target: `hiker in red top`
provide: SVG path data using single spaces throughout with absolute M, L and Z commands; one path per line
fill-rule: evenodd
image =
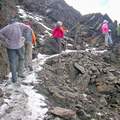
M 63 23 L 60 21 L 58 21 L 55 27 L 54 29 L 53 27 L 52 36 L 53 40 L 54 39 L 57 44 L 58 48 L 58 53 L 62 52 L 61 51 L 61 41 L 64 37 L 64 28 L 62 27 Z

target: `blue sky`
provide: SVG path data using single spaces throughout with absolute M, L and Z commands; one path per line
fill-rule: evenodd
M 118 0 L 65 0 L 69 5 L 74 7 L 76 9 L 80 11 L 82 15 L 83 13 L 83 15 L 85 14 L 92 13 L 101 12 L 103 14 L 107 13 L 112 19 L 113 20 L 118 20 L 120 23 L 120 12 L 119 14 L 120 8 L 120 1 Z

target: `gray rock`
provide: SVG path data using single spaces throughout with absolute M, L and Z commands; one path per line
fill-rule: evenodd
M 4 94 L 2 89 L 0 87 L 0 97 L 3 97 Z
M 104 95 L 102 96 L 101 96 L 99 100 L 100 100 L 100 103 L 104 106 L 106 106 L 108 104 L 106 100 Z
M 76 116 L 76 112 L 72 110 L 59 107 L 55 107 L 51 110 L 48 111 L 53 114 L 61 117 L 64 118 L 70 119 Z
M 84 67 L 80 66 L 77 62 L 76 64 L 75 62 L 74 67 L 78 70 L 83 74 L 85 73 L 85 71 Z
M 53 120 L 61 120 L 61 118 L 57 117 Z

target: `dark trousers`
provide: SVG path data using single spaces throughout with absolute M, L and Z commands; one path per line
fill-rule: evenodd
M 17 73 L 16 75 L 17 71 L 19 76 L 20 75 L 23 74 L 24 68 L 24 47 L 23 47 L 19 49 L 7 49 L 8 57 L 9 58 L 10 70 L 12 74 L 12 82 L 16 82 L 17 80 Z

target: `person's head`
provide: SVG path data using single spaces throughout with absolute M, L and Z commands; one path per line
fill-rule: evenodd
M 111 29 L 109 29 L 109 33 L 111 33 Z
M 104 20 L 103 23 L 108 23 L 108 21 L 106 20 Z
M 62 26 L 64 24 L 60 21 L 57 21 L 56 27 L 57 26 Z
M 24 18 L 23 23 L 30 26 L 31 28 L 32 26 L 32 25 L 30 21 L 31 20 L 25 19 Z

